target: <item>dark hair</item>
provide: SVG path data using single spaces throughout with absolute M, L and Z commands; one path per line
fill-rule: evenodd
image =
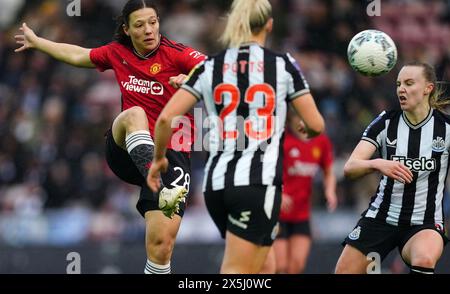
M 423 68 L 423 74 L 426 80 L 434 85 L 433 89 L 430 93 L 429 98 L 429 102 L 431 107 L 442 111 L 446 108 L 446 106 L 450 104 L 450 100 L 441 98 L 442 94 L 445 92 L 443 88 L 441 83 L 437 81 L 435 70 L 433 66 L 427 63 L 418 61 L 414 61 L 406 64 L 403 66 L 415 66 Z
M 158 10 L 154 1 L 150 0 L 129 0 L 124 6 L 122 10 L 122 14 L 116 18 L 117 24 L 116 30 L 114 36 L 114 40 L 124 45 L 128 46 L 132 46 L 131 38 L 125 34 L 123 29 L 123 25 L 128 26 L 129 24 L 129 18 L 130 14 L 137 10 L 144 8 L 151 8 L 155 10 L 157 16 L 159 15 Z

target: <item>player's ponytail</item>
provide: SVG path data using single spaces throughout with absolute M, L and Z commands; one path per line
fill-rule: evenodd
M 433 90 L 431 91 L 429 100 L 432 108 L 442 111 L 445 111 L 448 105 L 450 105 L 450 100 L 448 97 L 444 97 L 443 95 L 446 91 L 445 90 L 445 82 L 443 82 L 437 81 Z
M 268 0 L 234 0 L 228 18 L 224 33 L 221 38 L 223 44 L 228 47 L 237 47 L 241 44 L 251 39 L 252 35 L 258 34 L 264 27 L 267 22 L 272 16 L 272 7 Z
M 441 110 L 439 111 L 444 111 L 449 104 L 450 106 L 450 99 L 443 98 L 442 96 L 445 92 L 444 85 L 444 83 L 437 81 L 435 70 L 433 66 L 427 63 L 423 62 L 410 62 L 404 66 L 415 66 L 422 67 L 424 76 L 426 80 L 434 85 L 433 90 L 430 92 L 429 99 L 430 106 L 434 109 Z
M 131 38 L 125 34 L 123 27 L 125 25 L 127 28 L 129 25 L 129 20 L 130 14 L 137 10 L 144 8 L 151 8 L 155 10 L 157 17 L 159 14 L 156 5 L 153 0 L 129 0 L 124 6 L 121 14 L 116 19 L 117 25 L 113 39 L 118 42 L 126 46 L 132 47 Z

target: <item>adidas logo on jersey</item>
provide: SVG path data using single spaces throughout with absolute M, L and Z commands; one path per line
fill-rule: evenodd
M 418 158 L 414 159 L 408 158 L 404 156 L 392 156 L 392 160 L 401 162 L 403 164 L 411 170 L 416 172 L 423 171 L 435 171 L 436 167 L 436 160 L 433 158 L 428 159 L 425 157 Z

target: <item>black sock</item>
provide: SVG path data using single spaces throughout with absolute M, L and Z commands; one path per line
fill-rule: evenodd
M 410 274 L 434 274 L 434 268 L 428 268 L 417 266 L 410 266 Z
M 154 151 L 154 144 L 149 132 L 150 131 L 136 131 L 126 136 L 125 142 L 126 144 L 127 150 L 133 162 L 145 180 L 147 177 L 148 171 L 150 167 L 150 164 L 153 159 Z

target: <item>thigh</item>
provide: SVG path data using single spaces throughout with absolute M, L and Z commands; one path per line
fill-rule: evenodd
M 278 273 L 286 273 L 287 269 L 288 255 L 289 249 L 288 245 L 288 241 L 287 239 L 283 239 L 277 238 L 274 242 L 273 247 L 276 263 L 276 268 Z
M 370 262 L 367 258 L 365 254 L 358 249 L 352 246 L 347 244 L 344 248 L 342 253 L 338 260 L 335 271 L 336 274 L 364 274 L 368 273 L 368 267 Z
M 260 272 L 263 266 L 271 247 L 259 245 L 244 239 L 236 235 L 229 231 L 226 231 L 226 241 L 223 262 L 221 268 L 221 274 L 255 274 Z
M 224 190 L 224 202 L 228 213 L 227 220 L 227 230 L 239 237 L 258 245 L 270 246 L 276 237 L 278 229 L 278 221 L 281 202 L 281 188 L 274 186 L 268 186 L 257 185 L 253 186 L 246 186 L 229 188 Z
M 114 120 L 112 126 L 112 131 L 113 137 L 117 145 L 125 149 L 126 148 L 125 139 L 128 131 L 128 134 L 141 130 L 149 130 L 148 124 L 148 120 L 145 111 L 141 107 L 137 106 L 132 107 L 122 111 Z
M 406 242 L 404 244 L 400 244 L 400 248 L 401 255 L 406 264 L 410 265 L 417 265 L 418 261 L 426 260 L 435 265 L 437 261 L 440 257 L 443 251 L 444 245 L 445 243 L 441 234 L 433 228 L 422 227 L 424 228 L 412 228 L 411 231 L 412 231 L 405 239 Z
M 289 240 L 289 259 L 298 262 L 306 262 L 306 260 L 309 254 L 311 243 L 311 238 L 307 235 L 296 235 L 298 234 L 291 236 Z
M 277 273 L 277 266 L 278 260 L 277 262 L 274 250 L 274 246 L 273 245 L 270 249 L 268 254 L 267 255 L 266 259 L 262 268 L 259 272 L 259 274 L 273 274 Z
M 114 140 L 111 129 L 105 134 L 105 154 L 108 165 L 115 175 L 127 183 L 140 186 L 144 184 L 145 180 L 140 173 L 133 162 L 127 151 L 118 146 Z

